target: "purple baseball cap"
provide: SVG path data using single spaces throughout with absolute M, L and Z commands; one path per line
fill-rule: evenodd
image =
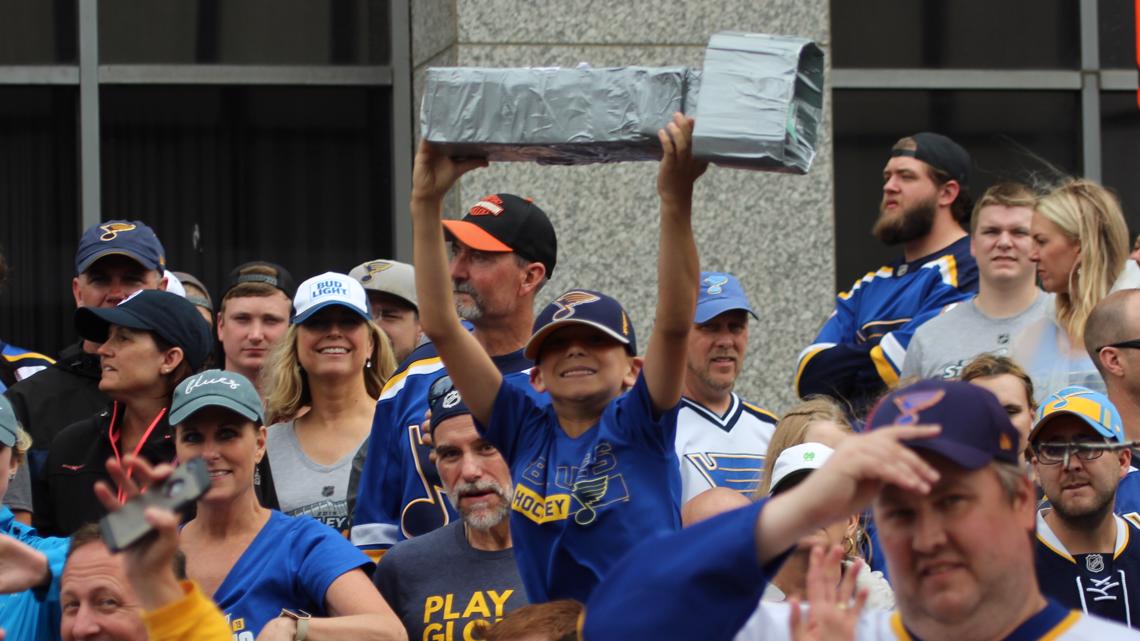
M 909 447 L 938 454 L 967 469 L 979 469 L 994 460 L 1015 464 L 1019 463 L 1018 453 L 1019 433 L 1012 424 L 1004 408 L 993 394 L 980 386 L 958 381 L 924 380 L 892 391 L 877 403 L 867 420 L 867 429 L 872 430 L 897 426 L 938 425 L 943 429 L 936 437 L 910 440 L 904 443 Z

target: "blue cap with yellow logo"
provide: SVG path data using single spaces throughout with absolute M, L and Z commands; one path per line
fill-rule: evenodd
M 935 453 L 967 469 L 979 469 L 994 460 L 1015 464 L 1019 463 L 1019 434 L 1012 424 L 1006 411 L 996 397 L 986 389 L 966 382 L 937 380 L 920 381 L 891 391 L 872 410 L 867 420 L 867 430 L 904 426 L 935 425 L 942 427 L 940 433 L 934 437 L 909 440 L 904 443 L 910 448 Z
M 142 221 L 112 220 L 95 225 L 85 231 L 80 240 L 76 254 L 76 273 L 81 274 L 99 259 L 109 255 L 124 255 L 136 261 L 149 270 L 155 270 L 162 274 L 165 269 L 165 250 L 154 231 Z
M 618 300 L 596 291 L 575 289 L 565 292 L 544 308 L 535 321 L 533 333 L 526 346 L 524 354 L 529 360 L 535 360 L 542 344 L 551 333 L 568 325 L 580 324 L 595 328 L 623 345 L 631 355 L 636 355 L 636 341 L 633 326 Z
M 1081 386 L 1069 386 L 1047 397 L 1038 410 L 1038 417 L 1028 439 L 1032 442 L 1039 431 L 1049 422 L 1058 416 L 1071 415 L 1081 419 L 1107 440 L 1120 443 L 1124 441 L 1123 425 L 1121 417 L 1112 402 L 1103 394 Z

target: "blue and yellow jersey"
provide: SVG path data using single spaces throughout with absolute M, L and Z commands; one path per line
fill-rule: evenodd
M 447 373 L 441 360 L 431 342 L 417 348 L 385 385 L 378 401 L 364 465 L 360 478 L 350 537 L 352 542 L 376 560 L 395 543 L 432 531 L 449 523 L 458 514 L 445 496 L 443 485 L 429 456 L 431 448 L 423 442 L 421 427 L 428 407 L 427 396 L 430 384 Z M 519 351 L 493 358 L 506 383 L 522 388 L 544 405 L 548 402 L 546 395 L 534 391 L 529 382 L 529 371 L 532 365 Z
M 1076 554 L 1069 552 L 1039 512 L 1037 519 L 1036 548 L 1035 554 L 1038 582 L 1043 594 L 1056 600 L 1069 608 L 1119 622 L 1134 628 L 1140 627 L 1140 530 L 1132 520 L 1114 515 L 1116 530 L 1114 550 L 1101 553 Z
M 850 290 L 838 294 L 835 309 L 813 342 L 799 354 L 794 385 L 799 397 L 822 394 L 849 401 L 858 414 L 867 409 L 886 387 L 897 382 L 911 336 L 922 323 L 937 315 L 945 306 L 970 298 L 977 290 L 978 275 L 976 263 L 969 250 L 969 237 L 966 236 L 940 251 L 910 262 L 897 261 L 868 273 L 854 284 Z
M 768 411 L 743 401 L 733 392 L 727 413 L 719 415 L 693 400 L 683 397 L 678 415 L 675 448 L 680 465 L 682 484 L 682 503 L 713 487 L 726 487 L 750 496 L 756 491 L 762 478 L 768 445 L 779 418 Z
M 555 599 L 572 598 L 583 602 L 615 563 L 638 544 L 658 534 L 680 529 L 680 474 L 674 447 L 677 412 L 676 407 L 656 417 L 644 376 L 640 376 L 632 389 L 608 403 L 597 423 L 575 439 L 565 434 L 552 407 L 540 405 L 519 389 L 501 385 L 487 426 L 478 426 L 506 458 L 515 485 L 510 525 L 516 561 L 530 602 L 540 603 Z
M 1130 467 L 1127 474 L 1120 481 L 1117 487 L 1114 510 L 1116 514 L 1124 516 L 1140 524 L 1140 470 L 1134 467 Z
M 0 383 L 0 394 L 16 383 L 29 377 L 38 372 L 54 365 L 55 361 L 46 355 L 21 348 L 0 341 Z

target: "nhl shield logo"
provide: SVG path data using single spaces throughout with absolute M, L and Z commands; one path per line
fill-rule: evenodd
M 1085 560 L 1087 571 L 1094 573 L 1099 573 L 1105 570 L 1105 566 L 1103 556 L 1102 554 L 1088 554 Z

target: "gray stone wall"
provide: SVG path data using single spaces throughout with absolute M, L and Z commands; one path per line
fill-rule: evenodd
M 573 66 L 583 61 L 595 66 L 700 64 L 710 33 L 731 30 L 810 36 L 828 50 L 828 3 L 824 0 L 686 2 L 569 0 L 413 0 L 413 58 L 416 71 L 415 92 L 418 108 L 423 70 L 432 65 L 494 66 Z M 794 403 L 791 385 L 797 352 L 809 343 L 830 310 L 834 293 L 833 193 L 829 96 L 825 101 L 827 116 L 816 162 L 808 176 L 790 176 L 712 167 L 696 186 L 694 223 L 703 269 L 727 270 L 740 277 L 761 319 L 752 323 L 749 355 L 737 389 L 744 398 L 780 413 Z M 652 327 L 655 305 L 658 204 L 655 189 L 656 162 L 578 167 L 544 167 L 532 164 L 504 163 L 465 176 L 450 206 L 457 215 L 462 204 L 501 190 L 531 197 L 552 217 L 559 236 L 559 263 L 542 301 L 572 286 L 598 289 L 619 298 L 632 316 L 642 346 Z

